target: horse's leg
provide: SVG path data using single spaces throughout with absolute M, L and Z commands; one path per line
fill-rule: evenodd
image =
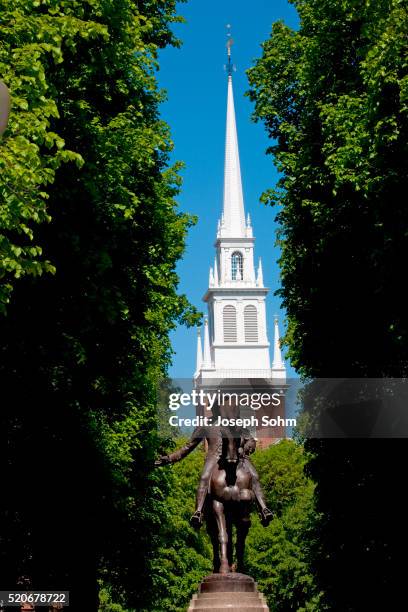
M 219 573 L 229 573 L 230 569 L 228 561 L 227 546 L 228 548 L 228 535 L 226 525 L 226 521 L 225 517 L 223 504 L 217 500 L 213 500 L 213 509 L 217 525 L 218 531 L 218 536 L 221 556 L 220 561 L 220 566 Z
M 227 535 L 228 539 L 227 546 L 227 555 L 228 561 L 230 568 L 232 568 L 233 562 L 233 522 L 231 512 L 225 513 L 226 521 Z
M 237 517 L 236 529 L 237 529 L 236 551 L 237 563 L 237 572 L 244 572 L 244 561 L 245 541 L 251 524 L 250 513 L 250 508 L 249 504 L 241 502 L 242 506 L 240 514 Z
M 260 513 L 261 521 L 265 528 L 271 521 L 273 517 L 273 514 L 266 504 L 265 498 L 261 487 L 258 474 L 254 466 L 248 458 L 247 458 L 245 462 L 245 468 L 251 475 L 252 485 L 252 489 L 254 493 L 256 503 L 258 507 Z
M 210 516 L 207 521 L 207 531 L 210 537 L 213 549 L 213 572 L 218 573 L 220 569 L 220 548 L 218 536 L 218 530 L 214 515 Z
M 203 521 L 203 513 L 205 502 L 207 496 L 211 474 L 218 461 L 217 456 L 209 454 L 211 455 L 207 455 L 200 479 L 200 480 L 196 495 L 196 509 L 190 520 L 191 525 L 195 528 L 200 528 Z

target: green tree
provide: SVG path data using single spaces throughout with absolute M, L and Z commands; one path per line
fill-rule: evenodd
M 12 92 L 13 109 L 7 133 L 0 145 L 0 211 L 0 310 L 4 312 L 15 280 L 29 274 L 37 276 L 45 272 L 55 273 L 55 267 L 49 260 L 42 258 L 42 247 L 36 241 L 35 229 L 38 224 L 51 221 L 47 202 L 49 195 L 45 187 L 55 180 L 55 171 L 65 162 L 75 162 L 79 168 L 83 162 L 82 157 L 66 148 L 64 140 L 51 127 L 52 120 L 60 117 L 60 112 L 46 75 L 48 59 L 58 64 L 63 61 L 62 44 L 74 46 L 80 38 L 93 39 L 108 36 L 105 25 L 68 16 L 47 14 L 41 16 L 40 2 L 27 2 L 25 11 L 21 2 L 1 1 L 0 6 L 1 39 L 0 52 L 0 73 Z
M 268 504 L 276 516 L 267 529 L 262 526 L 258 517 L 255 518 L 247 540 L 246 564 L 248 573 L 255 578 L 260 588 L 267 598 L 270 610 L 275 612 L 292 610 L 316 612 L 324 609 L 314 578 L 310 563 L 316 517 L 314 505 L 314 483 L 305 474 L 305 467 L 307 456 L 302 447 L 290 440 L 285 440 L 264 450 L 257 451 L 253 457 Z
M 292 364 L 306 377 L 358 377 L 405 376 L 408 369 L 408 299 L 403 280 L 408 252 L 408 210 L 403 199 L 407 190 L 408 82 L 408 11 L 405 0 L 353 1 L 293 0 L 301 21 L 297 32 L 280 22 L 273 25 L 271 37 L 263 45 L 263 55 L 249 72 L 250 96 L 255 103 L 255 119 L 263 121 L 273 143 L 270 149 L 281 175 L 277 188 L 264 194 L 263 202 L 282 205 L 279 211 L 282 287 L 279 293 L 287 312 L 288 328 L 285 341 Z M 319 440 L 308 443 L 316 455 L 309 468 L 316 480 L 319 505 L 324 517 L 318 526 L 322 546 L 315 552 L 315 563 L 332 609 L 359 610 L 377 607 L 401 587 L 394 578 L 391 552 L 403 520 L 396 494 L 407 446 L 399 441 Z
M 156 389 L 159 378 L 164 375 L 172 352 L 168 334 L 178 320 L 192 324 L 197 318 L 184 296 L 177 295 L 176 263 L 183 251 L 185 235 L 192 219 L 178 212 L 175 200 L 180 184 L 177 168 L 167 166 L 171 144 L 168 126 L 159 118 L 159 105 L 165 95 L 156 88 L 157 51 L 168 44 L 178 45 L 169 28 L 176 19 L 175 0 L 146 1 L 120 0 L 0 0 L 0 71 L 14 98 L 9 128 L 0 143 L 2 294 L 3 312 L 12 292 L 12 300 L 0 322 L 0 377 L 3 396 L 0 435 L 0 466 L 7 495 L 0 511 L 0 571 L 4 583 L 12 587 L 21 576 L 28 576 L 36 588 L 65 588 L 71 591 L 72 610 L 94 610 L 97 606 L 97 580 L 99 576 L 117 604 L 141 610 L 153 609 L 154 558 L 160 543 L 158 534 L 166 512 L 163 496 L 168 483 L 165 474 L 152 468 L 159 441 L 156 432 Z
M 167 472 L 171 484 L 169 492 L 165 500 L 166 514 L 160 534 L 160 547 L 153 565 L 154 587 L 156 602 L 155 612 L 185 612 L 192 596 L 204 576 L 212 573 L 212 547 L 204 528 L 197 533 L 189 524 L 189 520 L 194 511 L 195 505 L 195 495 L 204 461 L 204 455 L 203 448 L 201 447 L 182 461 L 169 468 L 159 468 Z M 177 442 L 177 446 L 182 445 L 186 439 L 180 438 Z
M 286 342 L 292 363 L 302 373 L 308 376 L 402 375 L 408 368 L 407 334 L 407 294 L 401 281 L 408 241 L 407 208 L 400 203 L 407 183 L 407 128 L 408 106 L 407 45 L 407 6 L 403 0 L 381 0 L 360 5 L 352 0 L 339 2 L 305 0 L 294 2 L 301 19 L 300 31 L 293 31 L 281 22 L 274 24 L 271 37 L 263 46 L 263 56 L 248 73 L 251 86 L 250 96 L 255 102 L 255 119 L 263 121 L 270 137 L 275 140 L 270 150 L 282 175 L 277 188 L 264 194 L 263 201 L 283 206 L 279 213 L 283 304 L 287 310 L 288 328 Z

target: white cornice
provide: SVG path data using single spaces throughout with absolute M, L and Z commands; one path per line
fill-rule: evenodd
M 213 299 L 217 296 L 234 297 L 243 297 L 245 300 L 245 297 L 263 296 L 263 297 L 267 295 L 270 289 L 266 287 L 242 286 L 233 286 L 229 287 L 223 286 L 221 287 L 212 287 L 208 289 L 202 299 L 204 302 L 208 302 L 210 298 Z
M 216 240 L 214 244 L 215 247 L 218 247 L 222 245 L 222 243 L 231 244 L 240 244 L 240 245 L 248 243 L 248 244 L 253 245 L 255 242 L 255 237 L 223 237 L 219 236 Z
M 244 349 L 252 349 L 267 348 L 271 347 L 269 342 L 263 343 L 258 343 L 256 342 L 252 344 L 250 343 L 239 343 L 235 342 L 237 343 L 214 343 L 213 346 L 215 348 L 221 348 Z

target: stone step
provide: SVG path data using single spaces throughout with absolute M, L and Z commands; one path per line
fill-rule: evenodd
M 250 598 L 245 598 L 229 597 L 225 594 L 221 594 L 221 596 L 217 598 L 216 597 L 200 598 L 193 598 L 191 601 L 191 605 L 206 605 L 212 603 L 229 604 L 238 603 L 247 603 L 250 605 L 252 605 L 260 603 L 264 604 L 266 600 L 262 597 L 258 596 Z
M 252 577 L 239 573 L 232 572 L 225 574 L 213 574 L 205 577 L 200 586 L 199 593 L 209 592 L 257 592 L 256 584 Z
M 217 603 L 209 603 L 207 604 L 193 607 L 189 606 L 188 612 L 232 612 L 236 610 L 239 612 L 268 612 L 268 607 L 260 602 L 251 606 L 249 603 L 243 603 L 242 605 L 237 603 L 227 604 L 221 605 Z
M 203 599 L 220 598 L 228 598 L 234 601 L 237 600 L 258 599 L 261 594 L 258 592 L 205 592 L 192 596 L 195 598 Z
M 236 610 L 240 612 L 267 612 L 268 608 L 264 599 L 260 593 L 216 593 L 206 594 L 195 595 L 190 603 L 189 612 L 194 612 L 209 611 L 216 612 Z
M 236 573 L 223 574 L 213 574 L 204 578 L 200 585 L 197 593 L 193 595 L 188 611 L 189 612 L 269 612 L 269 610 L 264 595 L 257 590 L 257 586 L 253 578 L 244 574 Z

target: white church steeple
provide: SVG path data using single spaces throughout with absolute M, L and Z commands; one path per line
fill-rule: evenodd
M 226 126 L 225 156 L 224 173 L 224 187 L 223 210 L 224 221 L 223 232 L 223 236 L 240 237 L 245 237 L 246 233 L 246 227 L 240 163 L 233 92 L 232 79 L 232 74 L 229 74 L 228 79 L 227 113 Z M 230 54 L 230 46 L 228 50 Z
M 195 377 L 203 379 L 212 377 L 233 378 L 250 378 L 271 379 L 279 374 L 281 381 L 286 375 L 284 363 L 276 348 L 279 344 L 279 331 L 275 322 L 275 335 L 274 366 L 272 371 L 269 351 L 270 345 L 268 341 L 265 300 L 269 290 L 264 285 L 261 261 L 256 274 L 254 262 L 254 237 L 250 216 L 245 213 L 234 102 L 231 54 L 232 38 L 227 43 L 228 59 L 227 111 L 225 149 L 223 206 L 217 229 L 215 265 L 210 268 L 209 287 L 203 298 L 208 307 L 208 313 L 204 325 L 204 348 L 201 366 Z

